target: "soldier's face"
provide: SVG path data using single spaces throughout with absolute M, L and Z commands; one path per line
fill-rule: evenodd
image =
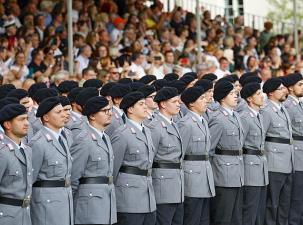
M 65 124 L 65 117 L 64 110 L 61 104 L 55 107 L 44 116 L 44 120 L 51 126 L 57 129 L 58 129 L 62 128 Z
M 193 104 L 193 108 L 196 109 L 194 110 L 198 112 L 198 114 L 201 114 L 205 112 L 207 108 L 207 100 L 205 96 L 205 94 L 201 95 Z
M 294 85 L 293 86 L 291 92 L 292 90 L 292 92 L 295 96 L 301 98 L 299 97 L 303 97 L 303 80 L 302 80 L 298 82 Z
M 288 92 L 286 87 L 285 86 L 281 84 L 279 88 L 274 91 L 275 92 L 270 93 L 273 99 L 278 100 L 276 101 L 282 102 L 286 100 L 287 94 Z
M 174 97 L 166 101 L 161 103 L 163 108 L 169 115 L 173 116 L 178 114 L 180 110 L 180 98 L 181 97 L 177 96 L 175 97 Z
M 26 114 L 22 115 L 20 115 L 16 117 L 7 123 L 7 125 L 11 131 L 11 133 L 20 138 L 22 138 L 27 135 L 28 129 L 29 128 L 28 115 Z
M 207 103 L 209 103 L 213 102 L 213 89 L 214 88 L 210 89 L 206 92 L 205 91 L 205 96 Z
M 129 108 L 129 109 L 133 116 L 139 119 L 139 120 L 143 120 L 148 116 L 147 107 L 146 102 L 145 104 L 145 99 L 143 99 L 134 104 L 134 106 Z
M 20 105 L 21 103 L 27 110 L 28 112 L 29 110 L 32 106 L 32 102 L 30 98 L 28 97 L 24 97 L 26 98 L 22 98 L 20 101 Z
M 255 105 L 259 107 L 263 106 L 264 102 L 264 98 L 263 94 L 261 90 L 258 90 L 255 94 L 251 96 L 251 99 L 249 99 L 250 102 Z
M 237 106 L 237 93 L 236 89 L 233 89 L 223 100 L 224 103 L 227 107 L 234 108 Z
M 67 123 L 70 119 L 71 112 L 72 108 L 71 105 L 67 105 L 63 107 L 63 110 L 65 119 L 65 123 Z
M 104 128 L 110 124 L 112 119 L 112 107 L 109 105 L 103 108 L 98 112 L 94 114 L 95 121 L 99 126 Z
M 150 95 L 146 97 L 145 102 L 148 108 L 148 109 L 153 110 L 154 110 L 158 107 L 156 102 L 154 102 L 154 98 L 156 94 L 156 93 L 157 92 L 153 93 Z

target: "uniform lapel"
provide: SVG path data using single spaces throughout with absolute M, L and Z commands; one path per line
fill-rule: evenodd
M 44 128 L 44 134 L 48 142 L 51 142 L 54 146 L 62 155 L 66 156 L 66 153 L 60 144 L 58 140 L 55 140 L 55 136 L 54 138 L 53 135 Z M 67 149 L 67 146 L 66 147 Z
M 206 135 L 206 131 L 205 128 L 200 120 L 190 111 L 189 114 L 190 112 L 190 116 L 194 123 L 196 123 L 199 128 L 204 134 L 205 135 Z
M 107 152 L 109 151 L 106 145 L 102 139 L 101 140 L 100 134 L 98 134 L 95 130 L 90 127 L 89 127 L 91 134 L 92 138 L 98 146 L 99 146 Z
M 148 146 L 147 139 L 143 133 L 143 132 L 139 130 L 136 126 L 132 125 L 130 122 L 126 121 L 126 122 L 130 129 L 132 134 L 133 134 L 137 137 L 136 138 L 142 141 Z

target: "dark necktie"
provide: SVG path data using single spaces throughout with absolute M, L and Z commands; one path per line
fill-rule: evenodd
M 123 112 L 122 118 L 124 125 L 126 122 L 126 117 L 124 113 Z
M 19 149 L 25 160 L 26 160 L 26 157 L 24 149 L 21 147 Z
M 102 137 L 102 141 L 103 140 L 107 148 L 108 148 L 108 144 L 105 136 L 103 133 Z
M 299 105 L 301 108 L 302 110 L 303 108 L 303 101 L 302 103 L 300 100 Z
M 65 153 L 67 153 L 67 150 L 63 141 L 61 137 L 60 135 L 58 140 L 63 149 L 64 149 Z
M 67 137 L 65 132 L 62 128 L 61 134 L 67 141 Z

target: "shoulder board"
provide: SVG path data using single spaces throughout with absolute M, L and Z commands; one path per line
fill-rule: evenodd
M 10 143 L 8 143 L 6 144 L 10 151 L 14 150 L 14 148 L 12 144 Z
M 115 118 L 118 119 L 119 119 L 119 115 L 116 113 L 114 113 Z
M 92 140 L 96 141 L 97 139 L 94 133 L 91 133 L 91 136 Z
M 296 107 L 297 104 L 295 100 L 292 101 L 293 105 L 295 105 Z
M 1 132 L 0 134 L 0 140 L 1 142 L 4 138 L 4 136 Z
M 132 134 L 136 134 L 136 130 L 132 127 L 130 127 L 131 132 Z
M 250 111 L 250 115 L 253 119 L 255 117 L 253 113 L 251 112 Z
M 33 139 L 29 140 L 29 142 L 36 141 L 42 137 L 40 136 L 42 136 L 40 131 L 39 131 L 31 138 Z
M 193 116 L 191 117 L 194 122 L 197 122 L 197 119 Z
M 45 136 L 47 140 L 48 141 L 52 141 L 52 138 L 50 134 L 46 133 Z
M 164 129 L 166 126 L 165 122 L 163 121 L 161 121 L 161 124 Z

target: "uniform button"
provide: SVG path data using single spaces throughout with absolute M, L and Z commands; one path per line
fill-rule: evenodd
M 278 150 L 274 149 L 275 152 Z
M 296 147 L 293 149 L 297 149 L 297 147 Z
M 89 196 L 92 197 L 93 196 L 92 193 L 89 193 Z
M 28 197 L 27 195 L 27 198 L 31 198 L 30 194 Z
M 129 186 L 128 182 L 126 185 L 127 186 Z
M 101 157 L 98 157 L 99 162 L 101 159 Z
M 197 139 L 200 140 L 200 138 Z
M 257 133 L 254 134 L 257 135 Z
M 48 198 L 47 202 L 49 203 L 50 201 Z
M 29 176 L 32 174 L 29 172 L 28 175 Z
M 164 176 L 161 176 L 161 178 L 164 178 Z
M 3 216 L 3 212 L 0 212 L 0 216 Z
M 280 124 L 277 125 L 280 126 Z
M 253 165 L 253 162 L 250 162 L 250 165 Z
M 55 164 L 58 164 L 58 161 L 55 161 Z
M 135 151 L 138 153 L 139 153 L 139 150 Z
M 172 145 L 168 144 L 169 147 Z
M 230 164 L 231 163 L 227 163 L 228 167 Z
M 192 173 L 192 170 L 190 170 L 190 173 Z
M 232 134 L 234 135 L 234 131 Z
M 17 174 L 19 174 L 19 171 L 14 172 Z
M 73 160 L 73 157 L 71 157 L 71 160 Z
M 152 162 L 152 160 L 149 160 L 149 162 Z

